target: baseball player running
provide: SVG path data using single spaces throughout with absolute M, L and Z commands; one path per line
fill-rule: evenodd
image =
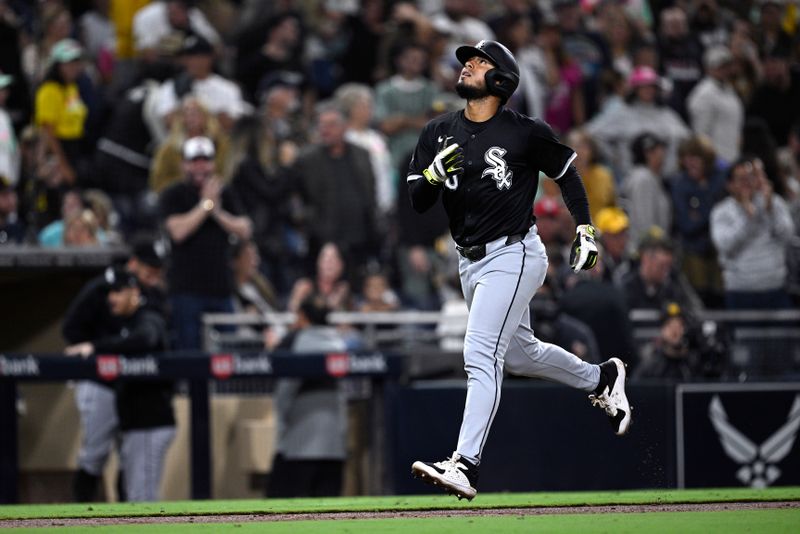
M 481 454 L 499 405 L 504 368 L 514 374 L 547 379 L 589 392 L 590 403 L 605 410 L 617 435 L 625 435 L 631 423 L 631 409 L 625 392 L 626 366 L 616 357 L 598 365 L 589 364 L 560 347 L 536 339 L 530 326 L 529 303 L 545 278 L 548 261 L 531 213 L 540 170 L 556 181 L 578 228 L 569 259 L 574 272 L 594 267 L 598 259 L 584 186 L 572 162 L 577 156 L 572 149 L 560 143 L 548 125 L 503 107 L 518 85 L 520 71 L 510 50 L 498 42 L 485 40 L 474 46 L 460 46 L 455 53 L 463 68 L 455 91 L 467 101 L 464 110 L 441 115 L 425 125 L 410 163 L 407 180 L 412 204 L 418 213 L 430 209 L 441 194 L 453 238 L 460 256 L 459 269 L 463 293 L 470 311 L 464 345 L 465 369 L 468 377 L 466 402 L 456 450 L 450 458 L 439 462 L 414 461 L 411 473 L 459 497 L 471 499 L 475 496 Z

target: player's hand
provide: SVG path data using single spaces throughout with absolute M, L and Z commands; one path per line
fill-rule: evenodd
M 598 251 L 595 242 L 595 235 L 596 231 L 594 227 L 589 224 L 579 225 L 576 229 L 576 236 L 571 246 L 570 259 L 570 266 L 576 274 L 583 269 L 587 270 L 592 268 L 596 265 L 598 257 Z
M 423 173 L 428 182 L 434 185 L 438 185 L 453 177 L 460 175 L 463 171 L 463 150 L 457 143 L 453 143 L 442 150 L 438 153 L 428 168 L 423 171 Z

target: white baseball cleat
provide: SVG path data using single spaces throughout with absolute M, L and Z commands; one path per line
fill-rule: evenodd
M 474 488 L 477 484 L 477 466 L 462 457 L 455 451 L 451 457 L 443 461 L 433 463 L 420 461 L 415 461 L 412 465 L 412 474 L 426 483 L 441 487 L 451 494 L 455 495 L 460 499 L 465 498 L 471 501 L 476 495 L 478 491 Z
M 617 435 L 623 435 L 627 433 L 632 422 L 632 409 L 625 394 L 626 366 L 619 358 L 612 358 L 600 365 L 601 371 L 600 384 L 593 394 L 589 394 L 589 399 L 593 405 L 604 409 Z

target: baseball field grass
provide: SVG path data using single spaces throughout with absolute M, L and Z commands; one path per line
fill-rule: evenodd
M 480 494 L 472 503 L 443 495 L 230 501 L 189 501 L 154 503 L 19 505 L 0 506 L 0 527 L 12 528 L 16 532 L 52 532 L 56 530 L 73 533 L 100 532 L 131 534 L 137 532 L 237 532 L 388 534 L 398 532 L 435 533 L 492 532 L 498 534 L 522 532 L 693 532 L 701 533 L 714 532 L 800 532 L 800 487 L 757 489 L 657 490 L 651 491 L 523 493 Z

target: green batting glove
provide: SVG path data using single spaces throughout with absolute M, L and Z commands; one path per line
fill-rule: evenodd
M 457 143 L 453 143 L 445 148 L 436 155 L 433 161 L 423 173 L 428 182 L 434 185 L 439 185 L 452 177 L 460 175 L 463 171 L 463 150 Z
M 596 231 L 594 227 L 588 224 L 580 225 L 576 228 L 576 236 L 571 246 L 570 259 L 570 266 L 576 274 L 582 269 L 587 270 L 592 268 L 596 265 L 598 257 L 598 251 L 595 242 L 595 237 Z

